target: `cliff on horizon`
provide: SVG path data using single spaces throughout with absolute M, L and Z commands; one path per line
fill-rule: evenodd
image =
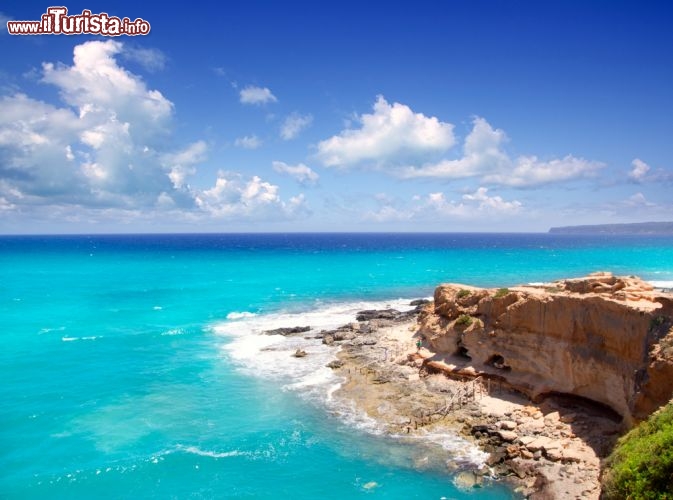
M 433 304 L 426 307 L 419 319 L 419 331 L 437 355 L 424 361 L 428 367 L 455 376 L 481 377 L 498 380 L 538 401 L 550 395 L 566 395 L 587 399 L 610 408 L 621 416 L 627 426 L 645 418 L 673 397 L 673 295 L 656 290 L 650 285 L 636 277 L 615 277 L 608 273 L 595 273 L 584 278 L 563 280 L 538 286 L 526 286 L 492 290 L 457 284 L 444 284 L 436 288 Z
M 673 235 L 673 222 L 646 222 L 642 223 L 608 224 L 555 227 L 549 228 L 549 233 L 554 234 L 603 234 L 626 235 Z

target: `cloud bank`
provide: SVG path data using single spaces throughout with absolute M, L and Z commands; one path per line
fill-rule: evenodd
M 535 155 L 511 157 L 503 147 L 508 140 L 504 130 L 493 128 L 484 118 L 476 117 L 472 123 L 472 129 L 463 142 L 462 155 L 456 158 L 442 158 L 437 161 L 428 161 L 427 157 L 433 153 L 446 153 L 456 144 L 453 125 L 412 111 L 408 106 L 398 103 L 390 104 L 380 95 L 374 106 L 373 113 L 361 115 L 358 120 L 361 126 L 357 128 L 348 128 L 317 145 L 317 159 L 327 167 L 354 168 L 374 168 L 405 179 L 421 178 L 452 179 L 479 178 L 482 183 L 523 188 L 593 177 L 604 167 L 603 163 L 567 155 L 560 159 L 541 160 Z
M 56 213 L 70 206 L 74 211 L 83 209 L 158 212 L 177 209 L 190 216 L 266 218 L 292 215 L 300 212 L 304 201 L 301 196 L 286 201 L 280 198 L 278 187 L 262 180 L 258 175 L 248 178 L 236 173 L 220 173 L 212 188 L 198 189 L 190 185 L 190 179 L 208 156 L 208 144 L 199 140 L 181 149 L 174 150 L 172 130 L 175 106 L 160 91 L 148 88 L 144 81 L 118 64 L 118 59 L 126 50 L 122 43 L 110 40 L 86 42 L 75 47 L 72 65 L 48 63 L 42 64 L 41 81 L 57 88 L 63 107 L 58 107 L 19 93 L 2 97 L 0 101 L 0 212 L 48 206 Z M 257 147 L 256 137 L 242 139 L 242 147 Z M 254 102 L 260 98 L 254 89 L 248 96 Z M 131 58 L 139 57 L 135 48 Z M 261 99 L 269 99 L 263 90 Z

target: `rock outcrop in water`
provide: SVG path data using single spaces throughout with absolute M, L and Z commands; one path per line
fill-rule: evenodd
M 542 285 L 490 290 L 455 284 L 440 285 L 435 291 L 434 304 L 426 307 L 419 320 L 420 332 L 436 355 L 424 361 L 428 367 L 452 375 L 491 378 L 501 381 L 535 400 L 541 400 L 548 395 L 565 395 L 584 398 L 608 407 L 623 417 L 626 426 L 644 418 L 673 397 L 673 295 L 657 291 L 649 284 L 635 277 L 616 277 L 606 273 L 596 273 L 584 278 L 564 280 Z

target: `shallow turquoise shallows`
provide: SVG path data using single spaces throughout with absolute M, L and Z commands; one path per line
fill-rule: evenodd
M 637 275 L 663 286 L 673 286 L 673 238 L 506 235 L 297 234 L 293 235 L 200 235 L 0 237 L 0 402 L 0 498 L 424 498 L 516 498 L 500 484 L 466 493 L 455 488 L 449 471 L 481 462 L 483 455 L 453 434 L 424 436 L 411 442 L 402 437 L 382 437 L 376 424 L 332 395 L 339 381 L 325 365 L 336 352 L 315 340 L 261 334 L 277 326 L 311 326 L 314 330 L 350 321 L 358 309 L 387 306 L 406 307 L 410 299 L 430 296 L 436 283 L 450 281 L 493 287 L 551 280 L 601 270 Z M 310 354 L 301 360 L 289 356 L 299 346 Z

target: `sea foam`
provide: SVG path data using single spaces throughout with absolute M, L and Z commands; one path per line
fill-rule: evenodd
M 314 337 L 322 330 L 329 330 L 355 321 L 357 312 L 369 309 L 384 309 L 391 308 L 403 311 L 411 310 L 410 299 L 398 299 L 387 301 L 366 301 L 319 305 L 312 310 L 296 312 L 283 312 L 255 315 L 244 315 L 240 313 L 230 313 L 225 321 L 212 325 L 212 331 L 225 339 L 223 353 L 239 370 L 248 375 L 279 382 L 283 390 L 292 391 L 321 406 L 347 426 L 374 435 L 382 435 L 384 431 L 383 425 L 360 409 L 351 401 L 335 398 L 334 394 L 344 380 L 325 365 L 336 358 L 337 349 L 323 344 L 321 339 Z M 452 462 L 459 464 L 482 465 L 486 455 L 469 442 L 454 433 L 420 434 L 413 439 L 420 443 L 439 445 L 450 453 Z M 301 334 L 285 336 L 264 333 L 274 329 L 295 326 L 310 326 L 311 330 Z M 298 348 L 308 354 L 300 359 L 293 356 Z M 408 436 L 391 436 L 396 439 L 405 440 Z
M 673 280 L 652 280 L 648 282 L 654 287 L 658 289 L 668 290 L 672 290 L 673 288 Z

